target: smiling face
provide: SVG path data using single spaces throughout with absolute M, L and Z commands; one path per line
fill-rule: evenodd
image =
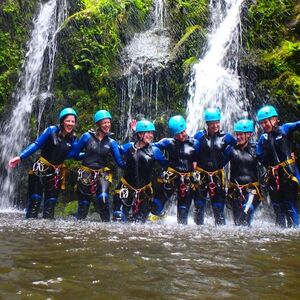
M 175 135 L 175 139 L 181 142 L 184 142 L 187 138 L 187 134 L 185 130 Z
M 239 145 L 246 145 L 248 142 L 252 134 L 253 133 L 245 132 L 236 132 L 235 134 L 236 136 L 238 146 Z
M 111 120 L 108 118 L 104 119 L 102 119 L 102 120 L 98 122 L 98 125 L 101 131 L 101 132 L 105 133 L 105 134 L 110 132 L 111 126 Z
M 209 121 L 208 123 L 207 121 L 207 126 L 208 134 L 212 135 L 213 134 L 218 133 L 220 130 L 220 121 Z
M 278 122 L 279 124 L 279 119 L 276 117 L 272 117 L 270 118 L 264 119 L 259 122 L 260 124 L 260 125 L 265 133 L 270 133 L 276 126 L 277 128 Z
M 142 132 L 138 133 L 138 137 L 139 141 L 145 144 L 150 144 L 153 140 L 154 136 L 154 132 L 153 131 L 149 131 L 147 132 Z
M 64 135 L 67 134 L 71 133 L 74 129 L 76 124 L 76 119 L 74 115 L 67 115 L 62 122 L 63 133 Z

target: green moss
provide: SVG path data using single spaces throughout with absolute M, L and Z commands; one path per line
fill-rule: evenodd
M 11 95 L 18 80 L 20 70 L 25 54 L 25 44 L 29 37 L 29 25 L 32 20 L 37 0 L 33 0 L 24 2 L 20 1 L 6 0 L 0 1 L 0 79 L 0 113 L 1 113 L 10 100 Z
M 255 3 L 250 7 L 248 21 L 247 42 L 246 47 L 248 52 L 243 63 L 247 62 L 248 67 L 253 73 L 253 68 L 257 75 L 257 93 L 266 97 L 272 101 L 285 108 L 284 111 L 296 114 L 300 111 L 300 87 L 299 83 L 300 77 L 300 58 L 299 27 L 299 10 L 300 6 L 293 0 L 262 0 Z
M 101 108 L 109 109 L 113 115 L 117 113 L 118 106 L 117 101 L 118 101 L 116 89 L 113 78 L 118 73 L 119 65 L 119 55 L 123 46 L 124 32 L 127 27 L 132 29 L 132 24 L 127 26 L 134 15 L 136 28 L 141 27 L 151 7 L 152 1 L 142 1 L 138 0 L 118 1 L 109 0 L 89 1 L 84 0 L 82 3 L 82 10 L 74 13 L 65 21 L 61 35 L 61 50 L 58 57 L 59 68 L 55 86 L 56 92 L 54 92 L 62 98 L 57 101 L 66 104 L 73 104 L 78 110 L 80 114 L 80 121 L 79 130 L 81 131 L 87 128 L 87 123 L 92 125 L 92 116 L 95 111 Z

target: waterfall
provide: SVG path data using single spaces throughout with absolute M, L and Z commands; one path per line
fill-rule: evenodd
M 31 35 L 31 37 L 27 45 L 28 49 L 25 62 L 22 69 L 23 70 L 13 97 L 14 106 L 9 114 L 10 117 L 2 125 L 2 132 L 0 138 L 1 151 L 0 156 L 3 171 L 0 176 L 0 184 L 2 188 L 0 196 L 0 208 L 8 208 L 12 202 L 14 195 L 15 188 L 16 170 L 7 169 L 8 160 L 14 156 L 18 155 L 23 148 L 28 143 L 29 123 L 31 114 L 36 101 L 40 101 L 37 103 L 38 109 L 38 123 L 40 122 L 47 98 L 51 97 L 51 87 L 55 57 L 57 45 L 57 34 L 60 26 L 67 16 L 67 0 L 50 0 L 39 4 L 38 12 L 33 22 L 34 26 Z
M 191 79 L 189 85 L 189 98 L 187 104 L 187 126 L 190 134 L 193 134 L 204 127 L 203 112 L 206 107 L 220 107 L 222 114 L 222 125 L 225 130 L 229 130 L 232 126 L 232 122 L 237 119 L 242 117 L 246 117 L 245 111 L 248 107 L 248 103 L 239 78 L 237 69 L 238 63 L 240 32 L 240 11 L 244 0 L 211 0 L 210 4 L 211 18 L 211 24 L 209 31 L 207 46 L 203 57 L 193 68 Z
M 168 35 L 167 18 L 165 0 L 154 0 L 153 9 L 151 16 L 151 24 L 149 29 L 144 32 L 135 34 L 131 41 L 124 49 L 122 56 L 122 62 L 123 70 L 121 86 L 121 98 L 120 102 L 121 118 L 121 135 L 124 139 L 130 135 L 129 124 L 130 119 L 146 115 L 149 120 L 156 117 L 158 106 L 158 96 L 161 73 L 168 61 L 169 57 L 169 53 L 170 39 Z

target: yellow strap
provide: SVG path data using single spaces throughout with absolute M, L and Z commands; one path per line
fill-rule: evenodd
M 295 159 L 291 158 L 278 164 L 274 166 L 270 166 L 271 169 L 285 166 L 295 163 Z
M 168 167 L 167 170 L 169 172 L 177 174 L 181 176 L 191 176 L 194 174 L 191 172 L 180 172 L 170 167 Z
M 224 189 L 225 183 L 225 173 L 224 169 L 220 169 L 210 172 L 197 166 L 196 168 L 196 172 L 197 171 L 201 173 L 204 173 L 210 176 L 214 176 L 219 174 L 220 173 L 221 175 L 222 185 Z
M 67 168 L 65 164 L 62 164 L 61 169 L 61 190 L 65 190 L 66 186 L 66 178 Z
M 60 177 L 61 183 L 61 187 L 59 187 L 63 190 L 65 190 L 66 177 L 67 169 L 66 165 L 62 163 L 63 164 L 55 165 L 51 163 L 43 157 L 42 156 L 37 160 L 40 161 L 42 163 L 55 169 L 59 169 L 60 171 L 61 179 Z M 29 175 L 33 175 L 34 174 L 33 170 L 30 170 L 29 173 Z
M 44 157 L 41 157 L 37 160 L 39 161 L 45 164 L 45 165 L 50 166 L 56 169 L 58 168 L 62 168 L 60 167 L 64 164 L 55 165 L 46 160 Z
M 107 182 L 108 180 L 111 184 L 112 182 L 112 173 L 110 168 L 106 167 L 104 167 L 100 169 L 92 169 L 86 166 L 81 165 L 80 168 L 82 170 L 89 173 L 97 173 L 102 174 L 100 173 L 108 172 L 108 173 L 107 177 L 108 175 Z
M 300 184 L 298 180 L 294 175 L 289 173 L 285 168 L 287 166 L 296 163 L 295 159 L 293 158 L 291 158 L 278 164 L 274 166 L 270 166 L 269 169 L 270 167 L 273 177 L 274 175 L 274 171 L 279 168 L 282 167 L 284 171 L 292 181 L 296 182 L 298 185 Z
M 123 176 L 121 179 L 121 183 L 123 184 L 130 189 L 135 191 L 139 193 L 148 189 L 150 189 L 152 193 L 153 191 L 152 186 L 152 182 L 150 182 L 150 183 L 146 185 L 141 188 L 137 189 L 132 187 L 124 178 Z M 115 190 L 115 193 L 117 193 L 121 190 Z
M 235 183 L 229 182 L 229 188 L 232 187 L 237 189 L 254 188 L 255 188 L 257 194 L 261 202 L 263 199 L 263 197 L 261 193 L 260 194 L 259 186 L 259 182 L 252 182 L 247 184 L 241 185 Z

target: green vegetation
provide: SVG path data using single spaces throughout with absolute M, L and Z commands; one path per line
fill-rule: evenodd
M 300 6 L 295 0 L 262 0 L 254 4 L 250 7 L 249 14 L 247 37 L 247 41 L 248 63 L 255 67 L 258 76 L 257 81 L 258 94 L 263 95 L 280 105 L 283 111 L 291 112 L 294 114 L 300 111 L 300 45 L 299 41 L 300 33 Z
M 80 134 L 92 126 L 92 117 L 95 111 L 101 108 L 110 110 L 114 118 L 113 126 L 117 126 L 118 118 L 120 114 L 118 85 L 120 78 L 120 54 L 124 46 L 128 43 L 135 33 L 146 29 L 149 23 L 149 13 L 152 7 L 152 0 L 70 0 L 69 16 L 63 25 L 59 34 L 59 45 L 55 68 L 54 85 L 55 104 L 50 107 L 55 109 L 48 114 L 56 120 L 57 113 L 63 106 L 70 105 L 77 109 L 80 119 L 78 130 Z M 244 52 L 242 64 L 243 72 L 250 76 L 251 71 L 256 74 L 253 83 L 256 93 L 260 100 L 267 99 L 281 105 L 282 110 L 294 114 L 300 113 L 300 41 L 300 6 L 296 0 L 262 0 L 251 1 L 244 30 Z M 172 42 L 171 60 L 163 74 L 164 93 L 158 96 L 159 117 L 156 121 L 156 126 L 163 135 L 165 130 L 167 117 L 174 112 L 184 114 L 187 82 L 191 67 L 201 54 L 205 40 L 209 13 L 208 8 L 209 0 L 166 0 L 169 17 L 169 25 Z M 38 0 L 2 0 L 0 6 L 0 114 L 10 102 L 12 93 L 17 82 L 26 51 L 25 45 L 29 38 L 33 15 L 37 7 Z M 79 163 L 67 162 L 73 180 L 67 185 L 72 196 L 66 194 L 65 199 L 75 199 L 74 187 L 77 180 L 74 172 Z M 31 123 L 33 129 L 36 117 L 32 116 Z M 70 206 L 67 210 L 73 211 L 74 207 Z
M 16 83 L 17 83 L 19 72 L 25 53 L 25 45 L 29 37 L 30 25 L 32 21 L 33 14 L 36 8 L 37 0 L 25 1 L 4 0 L 0 2 L 0 79 L 0 113 L 2 113 L 6 105 L 10 102 L 10 98 Z

